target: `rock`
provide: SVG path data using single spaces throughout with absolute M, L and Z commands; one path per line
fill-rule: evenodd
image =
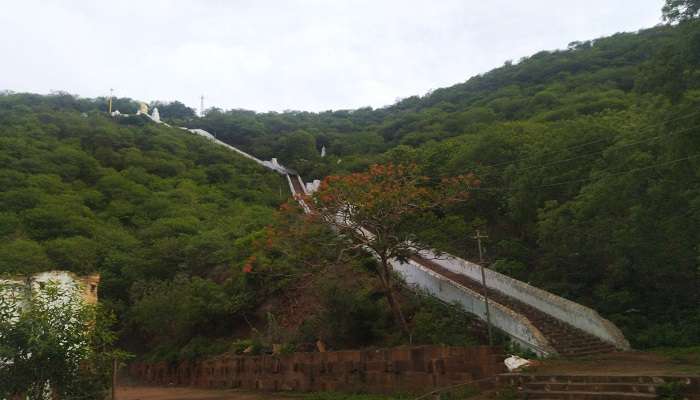
M 531 361 L 514 355 L 512 355 L 504 360 L 504 363 L 510 372 L 517 370 L 523 367 L 531 365 Z

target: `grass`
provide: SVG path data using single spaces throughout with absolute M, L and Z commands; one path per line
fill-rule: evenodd
M 690 347 L 684 347 L 662 348 L 658 348 L 651 351 L 665 356 L 669 358 L 672 362 L 680 364 L 687 364 L 700 367 L 700 346 L 694 346 Z
M 356 393 L 330 392 L 314 392 L 304 396 L 302 400 L 411 400 L 421 396 L 418 395 L 400 394 L 386 395 L 378 394 Z M 479 394 L 479 390 L 473 387 L 467 386 L 463 386 L 447 390 L 439 393 L 439 400 L 459 400 L 471 398 Z M 433 399 L 433 396 L 429 396 L 428 399 Z
M 470 398 L 476 396 L 481 392 L 478 389 L 472 386 L 463 386 L 458 388 L 440 393 L 439 400 L 458 400 Z
M 356 393 L 328 392 L 315 392 L 304 396 L 302 400 L 409 400 L 413 398 L 412 396 L 402 395 L 384 395 L 378 394 Z

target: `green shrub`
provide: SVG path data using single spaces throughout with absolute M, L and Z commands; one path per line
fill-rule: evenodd
M 681 382 L 676 381 L 672 382 L 668 382 L 661 385 L 656 388 L 657 398 L 664 400 L 683 400 L 686 389 L 684 385 Z
M 414 315 L 412 320 L 413 334 L 413 343 L 418 344 L 441 344 L 455 346 L 468 346 L 476 344 L 477 340 L 472 334 L 474 327 L 474 317 L 464 312 L 458 304 L 445 304 L 431 297 L 420 295 L 418 308 Z
M 319 338 L 323 340 L 333 348 L 352 348 L 366 346 L 381 341 L 385 336 L 392 323 L 388 308 L 384 301 L 379 300 L 384 297 L 368 288 L 348 288 L 332 284 L 322 290 L 322 311 L 317 315 L 306 320 L 301 328 L 300 340 L 305 341 L 314 341 Z

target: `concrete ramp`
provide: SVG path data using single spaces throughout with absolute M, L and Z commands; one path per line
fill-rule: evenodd
M 629 349 L 629 345 L 618 328 L 591 309 L 500 274 L 486 268 L 485 274 L 492 324 L 522 346 L 542 355 L 558 354 L 563 356 L 574 357 Z M 459 260 L 479 269 L 479 266 L 449 255 L 444 255 L 438 258 L 415 257 L 409 262 L 394 266 L 408 282 L 446 301 L 454 301 L 454 299 L 443 299 L 443 285 L 435 291 L 434 279 L 448 280 L 462 292 L 464 299 L 459 301 L 465 310 L 486 321 L 483 288 L 479 273 L 478 278 L 448 269 L 445 264 Z M 537 293 L 541 303 L 525 296 L 520 296 L 516 288 L 527 288 Z M 494 275 L 508 279 L 512 286 L 497 287 Z M 551 310 L 569 306 L 570 314 L 556 313 L 560 318 Z M 479 302 L 472 307 L 464 306 L 469 303 Z M 423 277 L 416 281 L 415 276 Z M 431 272 L 427 276 L 424 271 Z
M 571 357 L 581 356 L 630 349 L 629 344 L 620 330 L 611 322 L 603 318 L 595 311 L 589 308 L 489 269 L 485 267 L 485 271 L 492 325 L 504 333 L 521 346 L 543 356 L 556 354 Z M 486 321 L 486 309 L 480 275 L 481 266 L 448 254 L 425 251 L 407 262 L 395 260 L 391 264 L 407 283 L 445 302 L 456 302 L 467 312 Z M 297 174 L 288 175 L 291 192 L 299 201 L 305 212 L 311 212 L 308 206 L 301 198 L 305 193 L 303 182 Z
M 556 354 L 573 357 L 631 349 L 620 329 L 592 309 L 504 275 L 484 267 L 492 325 L 504 333 L 521 346 L 543 356 Z M 481 266 L 448 254 L 425 251 L 405 263 L 394 259 L 392 266 L 408 284 L 446 302 L 459 304 L 465 311 L 486 321 L 486 311 L 481 280 Z M 191 132 L 203 136 L 240 154 L 274 171 L 286 176 L 292 194 L 306 212 L 312 212 L 304 200 L 306 193 L 305 184 L 298 174 L 278 164 L 276 159 L 262 161 L 234 147 L 220 141 L 206 131 L 195 129 L 187 129 Z

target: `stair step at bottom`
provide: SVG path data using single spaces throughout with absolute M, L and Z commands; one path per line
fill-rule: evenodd
M 604 354 L 614 352 L 611 350 L 612 351 L 604 350 L 593 350 L 592 351 L 588 351 L 566 352 L 560 352 L 560 356 L 561 355 L 565 357 L 581 357 L 595 355 L 600 354 Z
M 639 399 L 652 399 L 656 398 L 656 394 L 642 393 L 614 392 L 601 392 L 579 391 L 550 391 L 528 390 L 524 390 L 521 392 L 528 400 L 545 399 L 572 400 L 602 400 L 625 399 L 630 399 L 634 400 Z
M 606 348 L 602 347 L 588 348 L 592 346 L 602 346 L 608 344 L 592 335 L 587 333 L 532 306 L 514 298 L 498 290 L 494 290 L 491 294 L 493 301 L 502 305 L 527 318 L 533 325 L 539 329 L 557 351 L 562 354 L 576 356 L 602 353 L 614 351 L 614 347 Z M 451 271 L 431 260 L 416 256 L 412 260 L 452 281 L 471 289 L 481 291 L 481 283 L 462 274 Z M 571 347 L 578 347 L 572 351 Z M 586 350 L 583 353 L 577 350 Z M 582 347 L 586 349 L 577 349 Z
M 529 382 L 524 385 L 527 390 L 542 391 L 564 391 L 587 392 L 614 392 L 637 393 L 652 394 L 656 392 L 656 385 L 648 383 L 561 383 L 539 382 Z

